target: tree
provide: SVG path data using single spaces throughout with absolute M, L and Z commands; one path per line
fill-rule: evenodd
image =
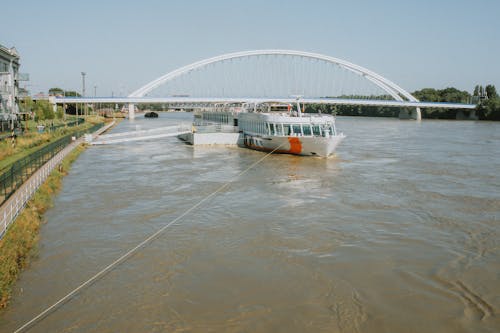
M 57 96 L 63 96 L 64 94 L 64 93 L 63 89 L 56 87 L 52 88 L 50 88 L 48 92 L 50 94 L 48 95 Z
M 81 97 L 81 94 L 75 91 L 65 91 L 65 96 L 68 97 Z
M 479 96 L 479 89 L 480 91 L 479 85 L 476 85 L 474 89 L 473 96 Z
M 419 90 L 412 93 L 413 96 L 422 101 L 435 102 L 439 102 L 440 100 L 440 93 L 436 89 L 430 88 L 425 88 L 420 90 Z
M 485 87 L 486 94 L 489 99 L 495 99 L 499 97 L 497 93 L 496 89 L 494 85 L 493 85 L 490 84 Z
M 62 119 L 64 118 L 64 114 L 63 107 L 59 105 L 60 106 L 57 106 L 56 118 L 58 119 Z
M 438 101 L 445 102 L 466 103 L 467 103 L 470 97 L 470 94 L 466 91 L 461 91 L 455 88 L 449 87 L 441 90 L 437 90 L 440 96 L 440 100 Z

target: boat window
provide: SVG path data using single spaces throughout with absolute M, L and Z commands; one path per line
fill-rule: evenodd
M 270 135 L 275 135 L 275 124 L 269 123 Z
M 325 137 L 329 137 L 329 127 L 326 123 L 324 126 L 323 124 L 321 131 L 322 129 L 322 136 Z
M 319 125 L 313 125 L 312 128 L 314 137 L 315 136 L 321 136 L 321 132 L 320 127 Z
M 291 135 L 291 129 L 289 124 L 283 124 L 283 128 L 284 132 L 283 130 L 284 135 L 288 136 Z
M 302 124 L 302 127 L 304 136 L 310 136 L 311 134 L 311 126 L 308 124 Z
M 335 130 L 334 126 L 330 126 L 330 134 L 333 136 L 335 136 Z
M 297 135 L 302 135 L 301 127 L 300 124 L 294 124 L 293 126 L 292 124 L 293 133 Z
M 283 128 L 281 123 L 277 124 L 275 124 L 276 134 L 276 135 L 281 136 L 283 135 Z

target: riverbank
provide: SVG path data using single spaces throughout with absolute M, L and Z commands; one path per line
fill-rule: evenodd
M 40 225 L 43 223 L 43 213 L 53 205 L 53 197 L 61 189 L 62 179 L 69 171 L 72 164 L 85 149 L 84 145 L 79 145 L 65 158 L 58 169 L 54 169 L 46 181 L 40 187 L 13 224 L 10 227 L 4 237 L 0 241 L 0 308 L 7 307 L 11 294 L 11 287 L 17 279 L 21 271 L 27 266 L 32 258 L 36 256 Z
M 0 141 L 0 170 L 4 169 L 14 162 L 53 142 L 66 135 L 86 130 L 96 124 L 108 121 L 107 119 L 100 117 L 88 117 L 86 121 L 81 125 L 69 127 L 61 127 L 54 131 L 39 133 L 35 131 L 27 132 L 23 136 L 18 136 L 15 140 L 14 146 L 11 139 Z

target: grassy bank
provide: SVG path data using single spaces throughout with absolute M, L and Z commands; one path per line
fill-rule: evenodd
M 14 223 L 12 223 L 2 240 L 0 240 L 0 308 L 6 307 L 9 301 L 11 294 L 11 288 L 22 269 L 28 265 L 30 260 L 36 253 L 39 234 L 39 228 L 43 221 L 43 213 L 53 205 L 53 196 L 60 190 L 62 182 L 62 177 L 67 174 L 72 164 L 81 152 L 85 149 L 81 144 L 71 152 L 63 161 L 60 167 L 53 170 L 51 174 L 44 183 L 38 190 Z
M 68 134 L 78 131 L 87 129 L 98 123 L 102 123 L 106 120 L 102 117 L 88 117 L 84 123 L 78 126 L 64 128 L 60 128 L 53 132 L 39 133 L 35 131 L 27 132 L 23 135 L 16 138 L 14 147 L 10 139 L 0 141 L 0 170 L 2 170 L 11 164 L 15 161 L 28 155 L 48 144 Z

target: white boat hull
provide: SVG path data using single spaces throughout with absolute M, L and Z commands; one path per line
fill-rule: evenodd
M 307 156 L 318 156 L 327 157 L 334 153 L 336 148 L 345 137 L 344 135 L 340 135 L 328 137 L 288 136 L 259 136 L 244 134 L 243 143 L 244 146 L 252 149 L 264 151 L 273 151 L 276 153 L 284 153 Z

